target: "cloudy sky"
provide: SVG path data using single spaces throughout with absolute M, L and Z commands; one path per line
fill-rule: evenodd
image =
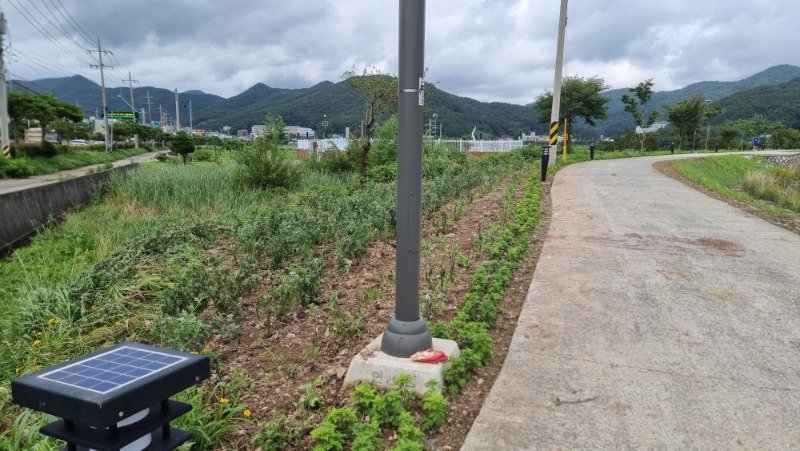
M 9 0 L 0 0 L 7 22 L 5 61 L 12 78 L 30 80 L 79 74 L 100 83 L 99 71 L 88 66 L 96 63 L 98 37 L 104 49 L 114 52 L 103 60 L 114 67 L 106 72 L 107 87 L 127 86 L 128 71 L 137 84 L 184 91 L 195 89 L 229 98 L 260 82 L 276 88 L 306 88 L 324 80 L 339 82 L 343 71 L 373 65 L 389 73 L 398 73 L 397 55 L 399 2 L 395 0 Z M 653 77 L 656 90 L 671 90 L 704 80 L 726 81 L 739 80 L 777 64 L 800 65 L 800 9 L 795 0 L 569 0 L 564 75 L 600 76 L 613 88 L 629 87 Z M 480 100 L 525 104 L 552 87 L 560 0 L 428 0 L 426 10 L 426 78 L 448 92 Z

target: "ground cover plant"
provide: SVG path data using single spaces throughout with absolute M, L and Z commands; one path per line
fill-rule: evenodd
M 393 304 L 393 241 L 396 196 L 393 181 L 371 180 L 362 190 L 352 173 L 325 170 L 305 171 L 294 189 L 250 189 L 230 183 L 234 168 L 230 163 L 182 165 L 160 164 L 143 166 L 126 177 L 113 180 L 110 195 L 40 234 L 29 247 L 21 249 L 0 265 L 0 308 L 9 313 L 0 320 L 0 410 L 0 447 L 57 449 L 55 442 L 43 439 L 30 426 L 47 420 L 8 404 L 8 384 L 12 378 L 122 340 L 142 341 L 207 354 L 212 359 L 215 377 L 181 395 L 196 407 L 178 426 L 195 432 L 194 449 L 215 449 L 228 442 L 245 449 L 277 442 L 297 449 L 317 445 L 308 434 L 326 421 L 328 409 L 348 397 L 340 386 L 342 364 L 384 328 Z M 447 164 L 436 163 L 436 150 L 428 156 L 423 203 L 425 221 L 424 310 L 433 320 L 451 321 L 466 293 L 470 276 L 495 248 L 507 247 L 514 254 L 527 229 L 515 206 L 523 192 L 517 185 L 534 173 L 518 153 Z M 419 442 L 417 430 L 434 431 L 442 422 L 442 402 L 430 395 L 417 403 L 396 427 L 405 427 L 407 440 Z M 371 446 L 387 438 L 386 425 L 359 425 L 359 443 Z M 480 229 L 474 235 L 467 230 L 466 246 L 455 238 L 469 223 Z M 492 223 L 503 217 L 516 226 L 514 230 L 492 229 Z M 474 206 L 489 197 L 485 204 L 499 206 L 497 217 L 481 217 L 490 208 Z M 495 242 L 495 230 L 505 244 Z M 425 416 L 426 409 L 439 412 Z

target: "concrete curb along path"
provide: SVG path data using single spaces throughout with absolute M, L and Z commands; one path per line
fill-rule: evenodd
M 651 164 L 670 156 L 587 162 L 560 170 L 552 188 L 552 221 L 505 364 L 463 446 L 462 450 L 517 449 L 800 449 L 800 237 L 696 191 L 657 172 Z
M 104 164 L 95 164 L 74 169 L 62 171 L 56 173 L 34 176 L 24 179 L 14 179 L 0 180 L 0 194 L 23 190 L 42 185 L 58 182 L 60 178 L 67 176 L 80 176 L 85 175 L 90 168 L 100 167 Z M 118 160 L 112 162 L 113 167 L 117 167 L 126 166 L 134 163 L 138 163 L 150 161 L 160 152 L 150 152 Z

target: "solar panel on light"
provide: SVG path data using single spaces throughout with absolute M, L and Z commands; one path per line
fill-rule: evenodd
M 145 344 L 125 342 L 106 349 L 97 351 L 76 359 L 59 364 L 36 373 L 27 374 L 12 381 L 12 399 L 16 404 L 99 429 L 106 428 L 135 413 L 158 404 L 185 389 L 194 385 L 210 376 L 210 362 L 209 357 Z
M 158 352 L 148 351 L 125 346 L 92 357 L 38 376 L 39 378 L 104 394 L 182 362 L 185 358 Z

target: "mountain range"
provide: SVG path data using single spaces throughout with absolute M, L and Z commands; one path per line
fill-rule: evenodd
M 342 134 L 345 128 L 359 129 L 363 108 L 360 96 L 344 81 L 336 83 L 325 81 L 308 88 L 290 89 L 275 88 L 259 83 L 234 97 L 226 98 L 194 90 L 178 93 L 178 103 L 181 125 L 210 130 L 219 130 L 227 126 L 234 130 L 249 130 L 252 125 L 262 123 L 267 112 L 281 113 L 287 125 L 298 125 L 322 131 L 323 114 L 329 122 L 328 132 Z M 800 129 L 800 67 L 780 64 L 742 80 L 730 82 L 705 81 L 689 85 L 679 90 L 655 92 L 648 106 L 661 109 L 699 93 L 724 107 L 726 112 L 717 120 L 749 118 L 756 114 L 763 114 L 770 120 Z M 470 133 L 475 127 L 487 137 L 519 136 L 520 132 L 546 134 L 547 124 L 535 123 L 532 107 L 498 102 L 483 102 L 449 93 L 436 87 L 426 98 L 426 122 L 434 112 L 445 136 L 462 136 Z M 100 86 L 84 77 L 77 76 L 12 82 L 9 88 L 55 95 L 59 100 L 75 103 L 83 109 L 87 116 L 96 116 L 102 109 L 102 95 Z M 607 137 L 635 129 L 630 115 L 624 111 L 620 98 L 628 89 L 613 89 L 603 94 L 610 98 L 608 119 L 599 121 L 596 128 L 574 123 L 573 132 L 585 138 Z M 167 89 L 152 87 L 135 87 L 134 92 L 134 107 L 150 111 L 151 118 L 159 120 L 161 112 L 174 119 L 176 108 L 176 93 Z M 130 111 L 130 88 L 106 88 L 109 111 Z

